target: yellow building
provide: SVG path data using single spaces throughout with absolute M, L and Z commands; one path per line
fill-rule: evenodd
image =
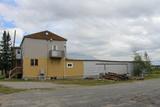
M 118 61 L 98 60 L 84 60 L 78 59 L 80 60 L 74 59 L 68 59 L 66 56 L 66 44 L 67 40 L 66 39 L 48 31 L 42 31 L 44 32 L 40 32 L 24 36 L 20 46 L 20 48 L 16 48 L 17 58 L 17 60 L 21 60 L 18 58 L 21 58 L 22 66 L 22 72 L 19 72 L 22 74 L 22 78 L 27 79 L 50 79 L 77 78 L 84 78 L 93 77 L 98 78 L 100 73 L 102 73 L 111 72 L 123 74 L 122 73 L 130 74 L 133 70 L 133 66 L 132 62 L 128 61 Z M 16 69 L 18 68 L 14 68 L 13 71 L 19 71 L 21 71 Z M 11 74 L 11 75 L 15 73 L 13 72 L 9 73 Z M 21 51 L 21 52 L 18 51 L 22 50 Z
M 41 32 L 25 36 L 24 37 L 21 44 L 22 53 L 23 67 L 23 78 L 33 78 L 37 79 L 38 78 L 44 77 L 47 79 L 62 78 L 79 77 L 77 78 L 82 77 L 83 73 L 83 61 L 74 60 L 70 60 L 66 58 L 66 39 L 59 36 L 55 34 L 48 31 L 45 31 Z

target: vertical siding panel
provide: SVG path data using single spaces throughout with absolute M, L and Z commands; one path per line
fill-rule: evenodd
M 133 64 L 129 62 L 118 62 L 114 61 L 116 62 L 112 61 L 113 62 L 105 61 L 84 61 L 84 76 L 83 76 L 84 78 L 89 77 L 93 77 L 93 76 L 97 77 L 100 73 L 103 73 L 112 72 L 120 74 L 129 73 L 131 76 L 131 74 L 133 70 Z M 105 66 L 103 65 L 98 65 L 103 63 L 107 64 Z

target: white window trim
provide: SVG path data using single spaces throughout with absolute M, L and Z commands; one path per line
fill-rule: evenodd
M 67 62 L 67 68 L 73 68 L 74 66 L 74 64 L 69 62 L 68 64 Z M 73 66 L 68 66 L 70 64 Z

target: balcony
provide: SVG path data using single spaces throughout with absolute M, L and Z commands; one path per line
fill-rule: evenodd
M 64 51 L 56 50 L 50 50 L 49 53 L 50 58 L 63 58 L 64 56 Z

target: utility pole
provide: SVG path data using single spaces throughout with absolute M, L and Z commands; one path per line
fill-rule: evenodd
M 13 47 L 15 47 L 15 43 L 16 35 L 16 29 L 14 32 L 14 38 L 13 43 Z

